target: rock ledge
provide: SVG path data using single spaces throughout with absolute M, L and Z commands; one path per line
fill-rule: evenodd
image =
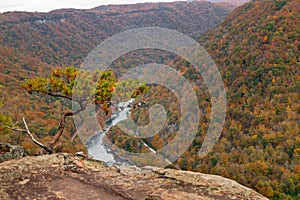
M 104 163 L 79 156 L 75 156 L 67 154 L 56 154 L 52 155 L 33 157 L 25 157 L 0 163 L 0 193 L 1 199 L 70 199 L 74 200 L 89 199 L 103 199 L 108 200 L 131 199 L 160 200 L 173 199 L 184 200 L 191 199 L 195 200 L 224 199 L 242 199 L 265 200 L 266 198 L 252 190 L 241 185 L 234 181 L 219 176 L 169 169 L 163 169 L 152 167 L 136 168 L 138 167 L 107 167 Z

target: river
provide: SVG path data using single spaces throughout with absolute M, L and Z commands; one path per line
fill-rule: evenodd
M 130 99 L 130 100 L 126 102 L 122 102 L 118 103 L 117 107 L 117 111 L 112 117 L 110 120 L 106 122 L 106 126 L 104 130 L 98 133 L 88 141 L 87 145 L 86 145 L 88 150 L 89 156 L 95 159 L 103 161 L 108 165 L 111 166 L 115 164 L 120 165 L 130 165 L 131 162 L 121 159 L 116 155 L 115 155 L 111 149 L 104 145 L 103 140 L 103 139 L 105 135 L 110 129 L 112 127 L 116 125 L 120 122 L 126 120 L 130 114 L 130 111 L 132 107 L 132 103 L 136 100 L 134 99 Z M 141 139 L 141 142 L 147 149 L 155 154 L 157 154 L 158 153 Z M 172 162 L 167 159 L 163 159 L 168 163 L 171 164 Z M 139 137 L 139 132 L 135 131 L 136 136 Z
M 89 156 L 95 159 L 103 161 L 108 165 L 110 166 L 115 164 L 122 165 L 128 165 L 128 162 L 125 161 L 120 159 L 108 148 L 104 145 L 102 140 L 105 135 L 110 129 L 110 128 L 114 126 L 120 122 L 125 120 L 128 118 L 132 104 L 135 99 L 130 99 L 130 100 L 126 102 L 122 102 L 118 103 L 117 108 L 117 112 L 113 114 L 111 119 L 110 120 L 106 122 L 106 126 L 103 131 L 101 131 L 98 133 L 88 141 L 87 146 Z

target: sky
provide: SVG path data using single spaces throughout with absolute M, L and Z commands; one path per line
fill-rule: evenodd
M 55 9 L 64 8 L 75 8 L 82 9 L 93 8 L 101 5 L 116 4 L 130 4 L 148 2 L 171 2 L 176 0 L 0 0 L 0 12 L 13 11 L 28 11 L 32 12 L 35 11 L 44 12 L 48 12 Z

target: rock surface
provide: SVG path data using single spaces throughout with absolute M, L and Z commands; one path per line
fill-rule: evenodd
M 65 154 L 56 154 L 52 155 L 20 158 L 0 163 L 0 196 L 2 200 L 11 199 L 70 199 L 74 200 L 91 199 L 117 200 L 126 199 L 162 200 L 169 199 L 191 200 L 228 199 L 268 199 L 254 191 L 243 186 L 234 181 L 219 176 L 169 169 L 163 169 L 152 167 L 137 168 L 135 167 L 108 167 L 101 162 L 85 158 L 81 156 L 76 156 Z

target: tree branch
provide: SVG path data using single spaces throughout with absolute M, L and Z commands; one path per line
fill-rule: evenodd
M 33 142 L 45 150 L 50 153 L 52 153 L 52 149 L 51 149 L 48 147 L 44 145 L 34 138 L 34 137 L 31 133 L 26 122 L 25 118 L 23 116 L 23 121 L 26 128 L 26 131 L 27 133 L 30 137 Z
M 63 133 L 65 126 L 66 119 L 67 117 L 76 115 L 82 111 L 83 111 L 85 107 L 80 104 L 79 103 L 80 107 L 80 108 L 73 112 L 72 111 L 64 112 L 61 114 L 61 118 L 59 123 L 59 127 L 55 135 L 53 140 L 48 144 L 53 147 L 56 144 Z
M 53 97 L 57 97 L 67 99 L 72 101 L 72 98 L 61 94 L 57 94 L 49 92 L 48 93 L 44 93 L 46 94 Z
M 55 144 L 56 144 L 63 133 L 65 127 L 66 119 L 67 117 L 76 115 L 82 111 L 83 111 L 85 107 L 84 107 L 82 103 L 79 103 L 80 106 L 75 112 L 69 111 L 62 112 L 60 121 L 59 123 L 59 127 L 52 141 L 50 142 L 46 145 L 43 144 L 36 139 L 30 131 L 28 127 L 27 123 L 24 117 L 23 118 L 23 122 L 25 126 L 26 129 L 27 130 L 14 127 L 6 126 L 6 128 L 7 128 L 14 131 L 22 132 L 26 132 L 34 143 L 43 149 L 45 152 L 52 153 L 54 148 L 55 148 Z
M 7 126 L 5 126 L 6 128 L 14 131 L 23 132 L 28 132 L 26 130 L 13 127 Z

